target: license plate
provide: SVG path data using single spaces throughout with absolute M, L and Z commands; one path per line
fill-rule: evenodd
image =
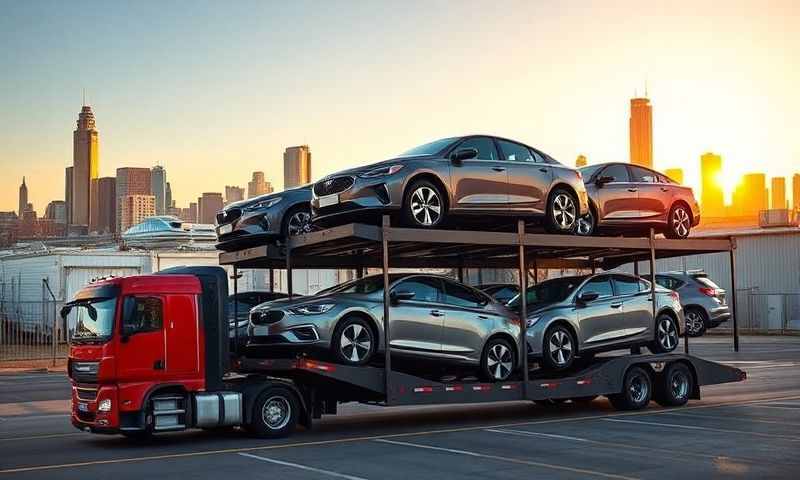
M 339 194 L 334 194 L 332 195 L 323 196 L 318 199 L 320 208 L 324 208 L 330 206 L 335 205 L 339 203 Z
M 233 228 L 231 224 L 225 224 L 227 225 L 222 225 L 217 228 L 217 231 L 218 235 L 223 235 L 227 234 L 231 232 Z
M 89 412 L 89 408 L 87 403 L 84 403 L 82 402 L 77 405 L 79 411 L 84 412 Z

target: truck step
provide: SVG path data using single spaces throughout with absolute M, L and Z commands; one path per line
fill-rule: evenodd
M 174 425 L 164 426 L 157 426 L 159 425 L 154 426 L 153 430 L 156 431 L 162 432 L 169 431 L 179 431 L 184 430 L 186 429 L 185 425 L 181 424 L 172 424 Z
M 153 411 L 153 415 L 156 416 L 173 415 L 184 414 L 186 413 L 184 409 L 180 409 L 160 410 L 157 409 Z
M 169 400 L 173 401 L 177 400 L 180 401 L 184 400 L 184 396 L 158 396 L 153 398 L 154 401 Z

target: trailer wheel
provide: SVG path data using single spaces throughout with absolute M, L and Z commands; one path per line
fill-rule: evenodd
M 663 406 L 681 406 L 686 404 L 694 387 L 694 379 L 691 371 L 685 364 L 678 362 L 673 363 L 668 366 L 659 380 L 656 390 L 654 398 L 657 403 Z
M 649 404 L 652 394 L 652 380 L 648 372 L 641 367 L 635 366 L 627 370 L 623 383 L 623 388 L 622 392 L 608 396 L 611 403 L 617 410 L 639 410 L 644 408 Z
M 254 405 L 251 419 L 247 427 L 248 431 L 261 438 L 279 438 L 287 436 L 294 430 L 298 420 L 299 412 L 299 403 L 294 393 L 285 387 L 276 386 L 267 389 L 259 395 Z

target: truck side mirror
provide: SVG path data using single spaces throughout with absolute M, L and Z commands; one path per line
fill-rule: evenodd
M 62 319 L 66 319 L 72 309 L 72 305 L 64 305 L 60 310 L 60 316 Z

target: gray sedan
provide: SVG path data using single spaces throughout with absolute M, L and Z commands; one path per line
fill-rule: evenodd
M 604 351 L 641 346 L 646 346 L 655 353 L 663 353 L 673 351 L 678 345 L 679 327 L 683 322 L 683 313 L 678 293 L 661 288 L 656 289 L 656 314 L 654 318 L 652 309 L 650 283 L 632 275 L 612 273 L 602 273 L 597 275 L 564 277 L 546 281 L 527 289 L 527 338 L 530 357 L 540 358 L 545 367 L 555 370 L 564 370 L 571 366 L 577 356 L 585 356 Z M 510 309 L 519 310 L 520 300 L 518 296 L 509 303 Z
M 505 381 L 521 363 L 517 347 L 521 331 L 519 318 L 511 311 L 484 293 L 444 277 L 418 274 L 391 274 L 390 280 L 391 353 L 411 358 L 480 368 L 481 377 L 489 381 Z M 273 354 L 302 351 L 329 354 L 340 363 L 348 365 L 365 365 L 384 349 L 383 320 L 383 276 L 374 275 L 333 287 L 312 297 L 278 300 L 260 305 L 251 310 L 248 348 Z

